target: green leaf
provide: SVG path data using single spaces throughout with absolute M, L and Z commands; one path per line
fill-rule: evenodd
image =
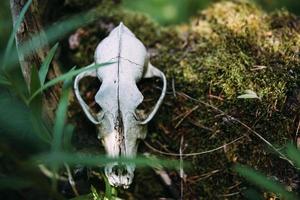
M 50 131 L 47 129 L 41 117 L 36 116 L 35 113 L 31 112 L 31 116 L 30 116 L 32 127 L 37 136 L 42 140 L 47 143 L 50 144 L 52 139 Z
M 57 109 L 56 114 L 53 131 L 53 137 L 52 148 L 55 152 L 60 150 L 61 148 L 63 137 L 64 125 L 66 120 L 68 103 L 69 92 L 70 92 L 71 79 L 69 78 L 70 79 L 66 79 L 63 86 L 63 89 L 59 104 Z M 74 68 L 69 71 L 72 72 L 73 72 Z
M 64 150 L 69 152 L 73 150 L 72 142 L 71 142 L 73 134 L 74 128 L 74 126 L 70 124 L 67 124 L 65 127 L 63 135 L 63 148 Z
M 41 87 L 41 85 L 37 68 L 34 66 L 32 66 L 31 69 L 31 75 L 30 90 L 30 94 L 31 96 L 33 92 L 37 90 Z M 42 110 L 42 97 L 41 93 L 39 94 L 38 94 L 34 100 L 30 102 L 30 107 L 37 117 L 41 118 Z
M 293 194 L 285 190 L 284 186 L 274 180 L 271 179 L 267 177 L 261 173 L 254 170 L 249 167 L 241 165 L 236 165 L 235 168 L 236 171 L 247 180 L 252 183 L 258 186 L 267 190 L 275 193 L 283 197 L 288 200 L 294 200 L 299 199 Z
M 39 77 L 41 85 L 44 85 L 45 80 L 48 72 L 51 61 L 52 61 L 58 46 L 58 43 L 56 43 L 49 52 L 47 56 L 43 62 L 39 71 Z
M 27 11 L 32 2 L 32 0 L 28 0 L 27 2 L 22 9 L 17 20 L 16 21 L 9 39 L 7 44 L 4 56 L 4 59 L 2 67 L 5 68 L 6 65 L 10 54 L 13 46 L 15 36 L 20 26 L 22 21 L 24 18 L 25 14 Z
M 246 94 L 240 95 L 236 98 L 243 99 L 254 99 L 252 98 L 260 99 L 260 98 L 254 91 L 250 90 L 246 90 L 244 91 L 245 93 Z
M 53 152 L 57 152 L 61 150 L 62 146 L 64 126 L 66 119 L 67 115 L 68 99 L 69 93 L 70 91 L 71 79 L 66 79 L 63 86 L 62 92 L 58 106 L 56 111 L 56 115 L 54 123 L 53 132 L 52 146 L 52 150 Z M 59 168 L 60 164 L 56 163 L 51 163 L 52 172 L 57 173 Z M 57 181 L 56 177 L 52 177 L 52 186 L 53 188 L 57 188 Z M 73 68 L 69 71 L 71 72 L 75 69 Z
M 56 78 L 51 80 L 45 84 L 40 88 L 29 98 L 28 103 L 30 103 L 36 96 L 37 95 L 44 90 L 58 83 L 59 82 L 69 79 L 70 79 L 74 76 L 75 76 L 84 71 L 89 70 L 96 69 L 100 67 L 108 65 L 113 63 L 115 62 L 105 62 L 107 63 L 95 64 L 94 63 L 92 64 L 87 66 L 76 70 L 70 71 L 69 72 L 62 75 Z

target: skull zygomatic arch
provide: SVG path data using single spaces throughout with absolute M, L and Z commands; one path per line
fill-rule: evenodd
M 150 63 L 148 54 L 145 47 L 126 26 L 120 23 L 120 25 L 111 31 L 109 35 L 98 44 L 95 53 L 95 63 L 98 64 L 108 62 L 113 62 L 113 64 L 108 65 L 95 69 L 82 72 L 75 78 L 74 85 L 75 95 L 88 119 L 97 126 L 98 132 L 98 137 L 102 142 L 108 155 L 112 157 L 124 156 L 127 157 L 135 157 L 138 146 L 137 139 L 145 139 L 147 131 L 147 123 L 153 118 L 161 104 L 166 93 L 167 82 L 164 73 L 155 67 Z M 136 112 L 138 107 L 142 102 L 144 97 L 137 87 L 137 83 L 143 78 L 150 78 L 157 77 L 162 80 L 163 86 L 161 94 L 157 102 L 150 113 L 147 117 L 142 117 Z M 105 173 L 111 185 L 121 187 L 128 188 L 132 182 L 134 175 L 135 164 L 125 165 L 117 163 L 113 163 L 105 166 Z M 102 108 L 99 113 L 94 114 L 84 101 L 80 95 L 78 84 L 80 80 L 86 76 L 97 77 L 102 83 L 95 97 L 95 102 Z

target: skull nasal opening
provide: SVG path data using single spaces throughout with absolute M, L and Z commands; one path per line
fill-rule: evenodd
M 128 174 L 127 168 L 125 164 L 118 164 L 112 167 L 112 172 L 117 176 L 124 176 Z

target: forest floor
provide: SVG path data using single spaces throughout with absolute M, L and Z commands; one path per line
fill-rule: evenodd
M 141 154 L 147 152 L 161 158 L 178 159 L 180 150 L 185 154 L 198 153 L 199 155 L 182 156 L 182 160 L 191 164 L 190 169 L 184 169 L 184 178 L 182 179 L 178 171 L 165 169 L 172 180 L 174 189 L 178 192 L 182 191 L 183 199 L 243 199 L 243 194 L 248 190 L 254 188 L 266 198 L 271 198 L 274 194 L 264 192 L 239 177 L 232 167 L 237 163 L 248 165 L 270 176 L 274 177 L 293 191 L 298 191 L 298 171 L 285 160 L 280 158 L 266 141 L 281 151 L 287 143 L 297 142 L 300 122 L 299 114 L 300 92 L 299 84 L 300 66 L 300 19 L 284 10 L 267 13 L 253 4 L 246 1 L 224 1 L 212 5 L 198 14 L 188 23 L 175 26 L 162 27 L 144 15 L 125 10 L 117 5 L 112 8 L 109 4 L 99 5 L 100 19 L 88 26 L 78 29 L 75 33 L 79 44 L 71 47 L 68 38 L 64 41 L 60 59 L 65 66 L 83 66 L 91 63 L 96 45 L 121 21 L 145 44 L 149 51 L 151 63 L 166 73 L 168 84 L 167 95 L 155 119 L 151 121 L 145 142 L 141 142 L 139 150 Z M 119 189 L 119 195 L 127 199 L 157 199 L 161 197 L 175 198 L 151 168 L 138 168 L 136 172 L 134 182 L 128 190 Z M 77 124 L 77 133 L 74 141 L 79 151 L 101 151 L 101 145 L 97 138 L 96 129 L 86 119 L 75 100 L 72 100 L 70 111 L 73 122 Z M 156 80 L 144 80 L 138 85 L 145 98 L 141 108 L 147 109 L 154 105 L 160 93 L 161 83 Z M 86 80 L 87 86 L 82 89 L 91 107 L 96 106 L 93 99 L 100 83 Z M 248 98 L 237 98 L 248 92 Z

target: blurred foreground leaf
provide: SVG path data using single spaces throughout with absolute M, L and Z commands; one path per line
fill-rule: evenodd
M 285 189 L 283 185 L 282 185 L 276 181 L 269 178 L 265 175 L 252 169 L 249 167 L 241 165 L 236 165 L 235 168 L 236 171 L 243 177 L 250 182 L 260 187 L 279 195 L 284 198 L 288 200 L 294 200 L 298 199 L 295 195 Z
M 124 164 L 134 164 L 138 167 L 142 167 L 147 166 L 155 167 L 158 165 L 168 168 L 175 169 L 179 169 L 179 162 L 176 160 L 165 160 L 150 158 L 141 157 L 131 158 L 122 157 L 114 158 L 107 157 L 106 155 L 98 155 L 78 153 L 55 152 L 41 154 L 40 155 L 33 157 L 33 161 L 39 164 L 41 163 L 55 165 L 61 165 L 64 163 L 71 165 L 97 166 L 103 166 L 110 163 L 117 162 Z
M 61 150 L 62 143 L 63 139 L 63 133 L 66 119 L 67 115 L 68 99 L 69 94 L 71 86 L 71 77 L 70 77 L 65 80 L 63 87 L 62 95 L 61 95 L 58 107 L 56 111 L 56 115 L 54 124 L 53 133 L 52 150 L 55 152 Z M 74 67 L 73 69 L 68 72 L 71 73 L 74 71 Z
M 35 146 L 31 144 L 42 144 L 37 135 L 33 129 L 31 124 L 30 115 L 31 111 L 26 105 L 15 96 L 4 90 L 0 91 L 0 108 L 1 112 L 0 119 L 0 137 L 2 142 L 7 142 L 11 140 L 18 140 L 21 143 L 27 146 L 33 147 Z M 17 149 L 19 144 L 15 141 L 15 148 Z

